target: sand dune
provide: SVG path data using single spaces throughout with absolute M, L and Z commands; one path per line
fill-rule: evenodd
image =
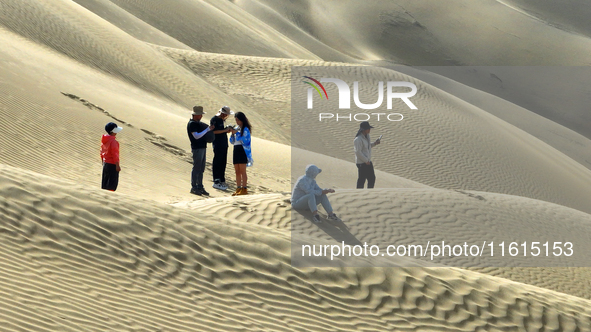
M 591 140 L 576 132 L 556 122 L 539 115 L 540 108 L 545 102 L 535 102 L 534 107 L 526 108 L 512 103 L 498 95 L 499 90 L 495 92 L 482 86 L 482 82 L 499 81 L 491 75 L 488 80 L 481 80 L 478 89 L 463 84 L 458 81 L 467 82 L 456 77 L 456 81 L 429 71 L 430 70 L 441 72 L 438 68 L 430 67 L 423 69 L 407 67 L 395 67 L 400 71 L 439 88 L 521 129 L 553 147 L 586 167 L 591 169 Z M 528 92 L 523 90 L 521 94 L 523 100 L 536 96 L 544 98 L 548 96 L 560 98 L 562 103 L 576 105 L 580 111 L 585 108 L 584 104 L 587 94 L 573 95 L 567 97 L 550 89 L 542 91 L 538 85 L 537 87 Z M 572 116 L 576 123 L 581 124 L 587 123 L 582 112 L 576 116 L 577 111 L 570 106 L 555 108 L 555 110 L 569 110 L 569 112 L 554 112 L 563 116 Z M 551 81 L 551 78 L 540 76 L 541 80 L 529 80 L 530 84 L 534 82 Z M 574 83 L 573 90 L 578 91 L 581 86 Z M 573 73 L 570 68 L 566 68 L 562 73 Z M 513 88 L 523 88 L 528 85 L 514 85 Z M 499 69 L 490 66 L 488 70 Z M 566 80 L 562 80 L 561 84 L 567 84 Z M 560 84 L 553 84 L 554 87 L 560 87 Z M 546 68 L 541 70 L 547 72 Z M 586 128 L 582 124 L 581 128 Z
M 229 104 L 243 110 L 247 110 L 254 123 L 261 128 L 262 138 L 273 138 L 282 131 L 258 117 L 256 110 L 225 94 L 165 56 L 149 45 L 134 38 L 116 27 L 73 2 L 56 2 L 42 3 L 31 1 L 28 11 L 18 10 L 23 3 L 16 1 L 5 5 L 9 10 L 3 12 L 0 23 L 10 30 L 43 45 L 47 46 L 79 62 L 125 81 L 150 93 L 177 103 L 174 107 L 165 108 L 161 111 L 168 111 L 174 115 L 186 117 L 189 109 L 198 102 L 213 115 L 221 106 Z M 64 81 L 68 74 L 51 72 L 44 69 L 44 74 L 55 76 Z M 91 91 L 85 91 L 82 97 L 90 100 Z M 115 90 L 114 95 L 126 94 L 123 90 Z M 68 61 L 62 59 L 66 67 L 71 65 Z M 51 33 L 51 29 L 56 29 L 57 33 Z M 37 48 L 33 53 L 39 53 Z
M 372 1 L 367 2 L 349 1 L 331 2 L 310 0 L 306 1 L 260 1 L 280 15 L 330 47 L 348 55 L 365 60 L 387 60 L 410 65 L 587 65 L 589 61 L 589 51 L 591 44 L 587 37 L 557 28 L 548 22 L 526 14 L 503 2 L 491 0 L 478 2 L 462 0 L 445 1 L 398 1 L 394 2 Z M 583 14 L 579 14 L 579 19 L 572 20 L 574 24 L 584 21 Z M 569 17 L 566 10 L 561 10 L 564 22 Z M 237 1 L 238 6 L 245 2 Z M 538 5 L 527 4 L 534 8 Z
M 589 14 L 591 14 L 591 8 L 588 2 L 575 0 L 562 1 L 560 2 L 549 0 L 504 0 L 503 3 L 510 5 L 539 19 L 557 28 L 581 34 L 588 37 L 591 36 L 591 26 L 588 19 Z
M 591 71 L 588 67 L 577 66 L 567 67 L 530 67 L 458 67 L 454 68 L 430 67 L 428 70 L 450 78 L 456 81 L 499 97 L 525 108 L 550 120 L 573 130 L 587 138 L 591 138 L 591 129 L 586 125 L 591 120 L 588 110 L 590 90 L 589 78 Z
M 147 329 L 186 330 L 353 330 L 454 330 L 546 328 L 568 330 L 589 330 L 589 304 L 586 300 L 472 272 L 455 269 L 400 268 L 392 269 L 346 268 L 326 270 L 310 268 L 298 269 L 289 265 L 289 233 L 276 228 L 228 220 L 222 216 L 232 216 L 230 210 L 217 217 L 200 209 L 193 211 L 157 204 L 147 205 L 130 197 L 63 184 L 46 177 L 2 166 L 0 181 L 3 211 L 1 256 L 5 267 L 1 274 L 3 307 L 15 308 L 1 313 L 3 324 L 7 329 L 62 330 Z M 250 214 L 237 207 L 238 215 Z
M 440 188 L 484 191 L 530 197 L 560 204 L 589 212 L 588 197 L 591 197 L 591 171 L 539 140 L 480 109 L 427 84 L 396 72 L 377 68 L 347 67 L 341 70 L 343 79 L 362 80 L 362 93 L 368 96 L 366 100 L 377 100 L 377 95 L 374 89 L 378 81 L 407 81 L 415 83 L 421 93 L 412 98 L 419 110 L 411 110 L 401 101 L 393 106 L 394 110 L 378 109 L 387 113 L 397 111 L 404 115 L 404 120 L 397 122 L 374 122 L 373 137 L 384 135 L 383 144 L 375 148 L 373 159 L 377 169 L 434 187 Z M 292 89 L 292 97 L 296 104 L 293 109 L 292 126 L 292 145 L 349 161 L 354 158 L 352 141 L 359 127 L 358 121 L 337 121 L 333 119 L 318 121 L 317 114 L 321 112 L 335 113 L 336 101 L 316 104 L 312 116 L 305 106 L 307 88 L 302 83 Z M 322 77 L 326 71 L 320 67 L 300 70 L 313 77 Z M 332 84 L 326 87 L 329 94 L 336 95 L 336 87 Z
M 235 0 L 232 2 L 245 11 L 271 26 L 276 30 L 318 56 L 322 59 L 341 62 L 357 62 L 359 60 L 345 54 L 336 49 L 332 48 L 321 41 L 317 37 L 310 34 L 299 26 L 303 22 L 296 17 L 291 20 L 283 16 L 271 7 L 259 1 L 247 0 Z
M 180 42 L 172 37 L 139 19 L 130 13 L 124 10 L 108 0 L 77 0 L 75 2 L 119 28 L 123 31 L 140 40 L 153 44 L 182 49 L 191 49 L 190 47 Z
M 412 78 L 404 74 L 418 71 L 393 64 L 549 65 L 588 65 L 589 59 L 588 4 L 570 0 L 571 7 L 551 1 L 508 0 L 498 1 L 291 1 L 217 0 L 189 1 L 85 0 L 65 1 L 3 0 L 0 4 L 0 322 L 2 331 L 404 331 L 591 331 L 591 270 L 587 263 L 591 176 L 585 112 L 585 73 L 574 68 L 576 84 L 561 84 L 562 99 L 552 98 L 553 86 L 545 84 L 548 75 L 536 76 L 534 86 L 514 72 L 486 68 L 472 85 L 459 74 L 455 82 L 431 72 Z M 394 105 L 406 117 L 402 123 L 378 124 L 371 135 L 384 134 L 383 144 L 374 150 L 378 181 L 376 190 L 353 190 L 356 174 L 351 145 L 358 122 L 321 123 L 292 107 L 290 97 L 304 97 L 305 87 L 291 86 L 293 66 L 345 66 L 345 74 L 362 82 L 362 98 L 374 99 L 371 87 L 379 80 L 412 80 L 422 92 L 413 98 L 420 110 L 407 112 L 402 103 Z M 532 267 L 504 267 L 498 256 L 492 263 L 464 269 L 445 265 L 472 266 L 475 261 L 438 261 L 436 267 L 415 258 L 359 260 L 361 267 L 347 267 L 347 260 L 337 260 L 334 267 L 295 267 L 292 258 L 302 243 L 385 242 L 402 237 L 411 242 L 422 238 L 521 241 L 535 236 L 575 242 L 576 258 L 519 262 Z M 204 105 L 208 120 L 223 104 L 248 114 L 253 123 L 255 165 L 248 170 L 250 195 L 237 197 L 212 189 L 210 200 L 189 194 L 190 154 L 185 128 L 192 105 Z M 318 184 L 338 191 L 329 197 L 344 222 L 311 224 L 308 213 L 291 211 L 290 185 L 310 162 L 323 168 Z M 122 178 L 116 194 L 100 190 L 99 139 L 106 121 L 121 124 Z M 209 150 L 204 184 L 211 189 L 211 154 Z M 503 87 L 492 84 L 490 73 L 501 79 Z M 233 186 L 232 164 L 228 164 L 228 181 Z M 352 66 L 369 63 L 386 68 Z
M 181 42 L 198 51 L 293 58 L 305 58 L 316 59 L 315 55 L 272 29 L 267 25 L 225 1 L 184 1 L 174 0 L 166 2 L 158 1 L 115 0 L 111 2 L 145 22 L 166 33 Z
M 509 266 L 589 266 L 585 247 L 591 221 L 589 214 L 558 205 L 516 196 L 456 190 L 444 191 L 431 188 L 379 189 L 371 191 L 361 191 L 353 189 L 341 190 L 331 196 L 331 203 L 344 222 L 327 223 L 318 227 L 309 221 L 309 213 L 294 212 L 292 222 L 292 240 L 310 237 L 323 240 L 321 244 L 347 243 L 352 245 L 366 243 L 379 246 L 383 253 L 390 244 L 417 244 L 426 245 L 428 240 L 432 243 L 476 244 L 481 245 L 486 241 L 485 255 L 461 255 L 461 257 L 437 256 L 432 260 L 429 252 L 425 261 L 459 267 L 478 266 L 504 267 Z M 557 242 L 570 242 L 576 244 L 576 248 L 569 257 L 540 254 L 536 257 L 521 254 L 510 256 L 507 250 L 503 255 L 497 243 L 506 243 Z M 494 241 L 495 251 L 491 254 L 488 246 Z M 300 258 L 297 262 L 298 266 L 306 262 Z

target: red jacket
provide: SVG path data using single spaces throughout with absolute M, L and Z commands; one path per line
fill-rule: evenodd
M 119 163 L 119 144 L 115 137 L 107 134 L 103 134 L 101 142 L 101 155 L 103 162 L 111 164 L 115 164 Z

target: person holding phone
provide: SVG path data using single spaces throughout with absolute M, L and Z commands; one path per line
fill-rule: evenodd
M 228 146 L 228 140 L 227 133 L 231 132 L 231 126 L 226 127 L 224 122 L 229 116 L 235 113 L 227 106 L 223 106 L 216 115 L 211 118 L 210 124 L 215 127 L 213 131 L 215 138 L 212 145 L 213 145 L 214 156 L 212 162 L 213 188 L 226 191 L 228 187 L 226 183 L 225 175 L 227 162 Z
M 248 195 L 247 184 L 247 166 L 252 166 L 254 161 L 253 161 L 251 149 L 251 135 L 252 127 L 246 115 L 242 112 L 237 112 L 235 115 L 235 120 L 238 127 L 231 129 L 230 143 L 234 145 L 233 154 L 233 163 L 235 168 L 236 178 L 236 184 L 237 188 L 235 193 L 231 196 L 244 195 Z
M 367 180 L 367 188 L 374 188 L 376 178 L 373 164 L 371 160 L 371 148 L 380 144 L 381 137 L 374 142 L 371 142 L 370 137 L 370 130 L 375 127 L 370 125 L 368 121 L 360 122 L 360 127 L 355 137 L 354 141 L 355 161 L 358 171 L 357 189 L 363 189 Z

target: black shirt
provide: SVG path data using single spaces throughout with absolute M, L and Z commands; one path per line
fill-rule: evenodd
M 227 148 L 228 146 L 228 140 L 227 133 L 218 133 L 220 134 L 215 134 L 215 139 L 213 143 L 213 147 L 214 149 L 221 148 Z M 210 124 L 215 126 L 214 131 L 221 130 L 225 129 L 224 121 L 221 117 L 215 116 L 211 118 L 210 123 Z
M 200 121 L 194 121 L 192 118 L 188 123 L 187 128 L 188 134 L 191 144 L 191 148 L 193 149 L 206 148 L 207 144 L 206 135 L 203 136 L 199 139 L 195 139 L 192 133 L 195 132 L 201 132 L 207 128 L 208 126 L 204 123 Z

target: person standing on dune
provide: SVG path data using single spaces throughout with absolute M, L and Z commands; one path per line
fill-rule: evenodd
M 374 188 L 376 178 L 373 164 L 371 160 L 371 148 L 380 144 L 380 138 L 374 142 L 371 143 L 369 133 L 373 127 L 366 121 L 360 123 L 360 128 L 358 131 L 354 140 L 355 162 L 358 169 L 357 189 L 364 189 L 366 179 L 368 184 L 367 188 Z
M 248 195 L 247 184 L 247 166 L 252 166 L 254 162 L 252 157 L 251 144 L 251 133 L 252 127 L 246 115 L 242 112 L 235 113 L 235 120 L 238 126 L 231 130 L 232 134 L 230 138 L 230 143 L 234 145 L 233 154 L 233 163 L 235 168 L 237 189 L 231 196 L 243 195 Z
M 212 145 L 213 145 L 214 155 L 212 165 L 213 180 L 214 180 L 213 188 L 221 190 L 227 190 L 228 188 L 225 177 L 226 165 L 227 165 L 228 141 L 227 133 L 231 132 L 231 127 L 226 127 L 224 122 L 229 116 L 235 113 L 227 106 L 223 106 L 214 117 L 211 117 L 210 124 L 215 127 L 213 133 L 215 134 L 215 138 Z
M 101 153 L 101 160 L 103 164 L 102 181 L 101 188 L 110 191 L 114 191 L 118 188 L 119 172 L 121 171 L 119 155 L 119 143 L 116 139 L 116 136 L 123 128 L 112 122 L 109 122 L 105 127 L 106 134 L 102 135 L 100 155 Z
M 190 193 L 201 196 L 209 196 L 209 193 L 204 189 L 203 182 L 203 174 L 205 170 L 206 162 L 206 153 L 207 143 L 213 141 L 213 137 L 207 134 L 214 129 L 214 126 L 208 126 L 204 123 L 200 121 L 204 113 L 202 106 L 194 106 L 191 120 L 187 123 L 187 130 L 191 145 L 193 161 L 193 166 L 191 174 L 191 188 Z

